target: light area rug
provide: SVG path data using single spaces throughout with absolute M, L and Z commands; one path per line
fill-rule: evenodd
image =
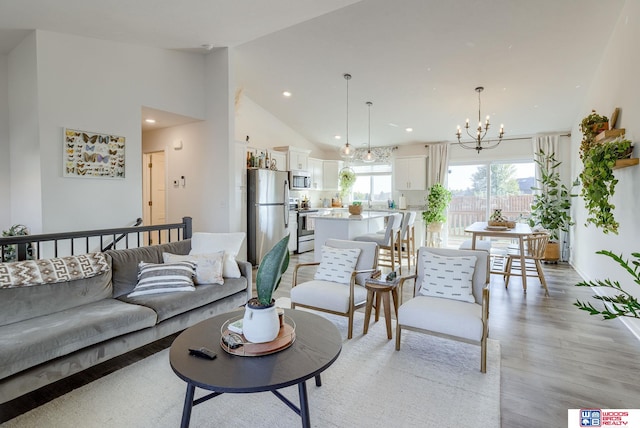
M 497 341 L 489 340 L 487 374 L 479 372 L 480 346 L 447 340 L 409 331 L 403 332 L 401 351 L 395 351 L 395 321 L 393 340 L 387 340 L 384 318 L 371 326 L 367 335 L 362 335 L 363 317 L 359 313 L 354 326 L 354 338 L 347 341 L 347 318 L 319 313 L 335 322 L 343 337 L 343 349 L 336 362 L 322 373 L 322 387 L 316 387 L 313 378 L 307 382 L 312 427 L 322 428 L 363 427 L 485 427 L 500 427 L 500 347 Z M 186 384 L 175 375 L 169 365 L 167 349 L 84 386 L 3 424 L 2 428 L 135 427 L 179 427 Z M 270 392 L 251 394 L 225 394 L 193 407 L 191 427 L 300 427 L 301 419 Z M 298 401 L 297 387 L 290 387 L 280 391 L 297 405 Z M 196 389 L 196 397 L 205 395 L 207 391 Z

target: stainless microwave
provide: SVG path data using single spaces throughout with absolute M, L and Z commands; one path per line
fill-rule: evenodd
M 311 176 L 309 172 L 305 171 L 294 170 L 296 171 L 289 171 L 289 178 L 290 188 L 293 190 L 300 190 L 311 189 Z

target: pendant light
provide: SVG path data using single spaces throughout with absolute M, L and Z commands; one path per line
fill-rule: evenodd
M 340 148 L 340 156 L 345 159 L 353 159 L 355 154 L 355 150 L 350 146 L 349 141 L 349 87 L 348 83 L 352 76 L 346 72 L 343 76 L 347 83 L 346 86 L 346 95 L 347 93 L 346 100 L 347 100 L 346 105 L 347 108 L 346 113 L 346 144 Z
M 375 161 L 375 157 L 374 156 L 371 152 L 371 110 L 372 102 L 368 101 L 366 103 L 368 107 L 368 118 L 369 124 L 368 135 L 369 133 L 368 140 L 368 150 L 366 154 L 362 157 L 363 162 L 367 163 L 371 163 Z

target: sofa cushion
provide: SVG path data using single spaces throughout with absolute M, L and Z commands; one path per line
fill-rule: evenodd
M 141 262 L 154 263 L 163 263 L 162 253 L 167 252 L 175 254 L 188 254 L 191 247 L 191 240 L 185 240 L 164 244 L 144 247 L 114 250 L 109 250 L 104 253 L 111 257 L 113 290 L 113 297 L 119 297 L 130 293 L 137 283 L 138 265 Z
M 236 261 L 236 257 L 238 254 L 245 238 L 245 232 L 223 233 L 215 233 L 195 232 L 192 237 L 192 246 L 190 254 L 194 255 L 201 254 L 208 254 L 220 251 L 225 251 L 223 270 L 223 276 L 229 278 L 239 278 L 241 274 Z
M 297 304 L 306 305 L 325 309 L 341 313 L 347 313 L 349 309 L 349 299 L 350 287 L 340 283 L 318 280 L 311 280 L 298 285 L 292 288 L 290 292 L 291 301 Z M 366 301 L 367 297 L 367 291 L 365 287 L 355 284 L 354 287 L 354 304 L 358 305 Z
M 195 275 L 196 263 L 187 261 L 180 261 L 182 262 L 156 264 L 143 262 L 139 263 L 139 268 L 138 281 L 133 291 L 127 297 L 132 297 L 151 294 L 168 293 L 190 291 L 195 291 L 194 281 Z
M 38 285 L 33 287 L 24 287 L 0 289 L 0 326 L 54 313 L 111 297 L 113 292 L 111 281 L 112 276 L 110 270 L 102 274 L 90 278 L 60 283 Z
M 164 263 L 172 263 L 180 261 L 192 261 L 196 263 L 196 273 L 195 284 L 202 284 L 213 283 L 223 285 L 224 283 L 223 272 L 223 259 L 225 254 L 223 250 L 215 253 L 209 254 L 185 255 L 177 255 L 169 253 L 163 253 L 163 257 Z
M 106 298 L 99 301 L 71 308 L 63 311 L 34 318 L 0 327 L 0 379 L 23 370 L 97 343 L 141 329 L 154 326 L 156 322 L 156 315 L 154 311 L 143 306 L 133 305 L 111 298 Z
M 0 263 L 0 288 L 8 288 L 25 287 L 53 283 L 58 283 L 88 278 L 104 273 L 111 269 L 103 253 L 88 253 L 80 255 L 36 260 L 29 260 L 6 263 Z
M 154 310 L 157 314 L 157 321 L 159 322 L 188 311 L 208 304 L 246 289 L 248 284 L 245 277 L 239 278 L 229 278 L 225 279 L 225 286 L 221 287 L 216 284 L 206 284 L 198 285 L 193 292 L 183 293 L 175 293 L 153 294 L 134 297 L 121 296 L 119 299 L 125 302 L 146 306 Z

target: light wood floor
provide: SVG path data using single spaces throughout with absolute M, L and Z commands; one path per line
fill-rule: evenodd
M 640 371 L 640 343 L 618 320 L 606 321 L 591 316 L 571 305 L 577 299 L 589 299 L 592 293 L 591 289 L 573 286 L 581 280 L 568 264 L 544 265 L 551 297 L 545 297 L 537 279 L 531 279 L 528 283 L 529 290 L 525 298 L 518 278 L 512 278 L 509 289 L 505 290 L 501 276 L 492 276 L 490 315 L 490 338 L 501 341 L 501 398 L 502 428 L 552 427 L 567 427 L 567 408 L 640 408 L 640 383 L 637 378 Z M 106 363 L 6 404 L 0 406 L 0 423 L 84 384 L 169 346 L 174 337 L 170 337 Z M 294 256 L 275 297 L 288 297 L 291 284 L 293 267 L 296 263 L 313 260 L 313 252 Z M 355 324 L 354 335 L 361 334 L 362 325 Z M 411 298 L 408 286 L 404 293 L 404 299 Z
M 640 341 L 618 320 L 604 321 L 576 308 L 573 304 L 576 299 L 584 300 L 592 297 L 592 289 L 574 286 L 582 280 L 567 263 L 544 265 L 550 296 L 546 298 L 537 278 L 528 279 L 528 293 L 524 296 L 520 279 L 512 277 L 507 291 L 501 276 L 492 275 L 490 305 L 490 338 L 501 341 L 501 404 L 502 428 L 567 427 L 567 410 L 571 408 L 640 408 L 640 383 L 637 378 L 640 371 Z M 292 272 L 290 267 L 276 293 L 276 297 L 287 296 L 290 289 Z M 292 257 L 291 264 L 312 260 L 313 252 Z M 362 333 L 361 325 L 355 324 L 354 335 Z M 404 299 L 411 298 L 409 287 L 404 289 Z

